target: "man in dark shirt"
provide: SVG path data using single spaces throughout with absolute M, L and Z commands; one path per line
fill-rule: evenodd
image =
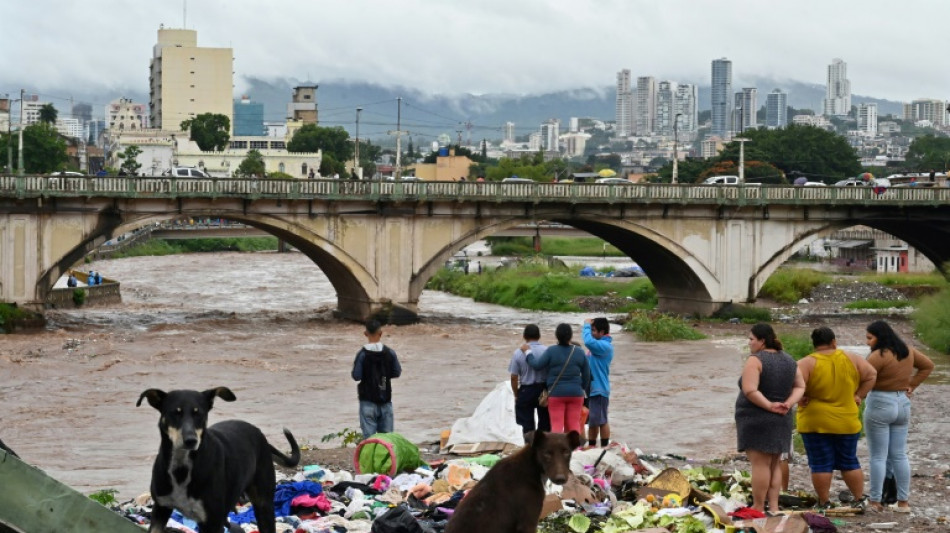
M 352 371 L 352 378 L 359 382 L 358 388 L 360 424 L 364 440 L 376 433 L 386 433 L 394 431 L 391 379 L 398 378 L 401 374 L 401 368 L 395 351 L 381 343 L 382 325 L 374 319 L 367 322 L 364 334 L 368 341 L 357 354 Z

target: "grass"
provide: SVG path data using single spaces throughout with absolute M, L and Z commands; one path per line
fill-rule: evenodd
M 630 304 L 614 311 L 622 312 L 637 308 L 653 308 L 657 302 L 656 292 L 651 282 L 645 278 L 638 278 L 621 284 L 603 279 L 578 277 L 578 268 L 556 267 L 533 263 L 511 268 L 487 270 L 482 275 L 467 275 L 458 271 L 442 269 L 428 283 L 427 288 L 472 298 L 476 301 L 532 310 L 575 312 L 584 310 L 573 301 L 576 297 L 593 296 L 608 296 L 632 299 Z
M 882 274 L 868 274 L 860 276 L 859 281 L 877 283 L 887 286 L 925 286 L 946 287 L 950 285 L 945 277 L 937 271 L 929 274 L 894 273 Z
M 750 306 L 734 304 L 730 304 L 725 306 L 714 314 L 712 318 L 723 320 L 737 319 L 741 322 L 747 324 L 753 324 L 761 322 L 772 322 L 772 317 L 771 312 L 767 309 Z
M 624 330 L 634 332 L 641 341 L 652 342 L 665 342 L 681 340 L 698 340 L 706 338 L 703 334 L 696 330 L 684 319 L 664 313 L 647 311 L 635 311 L 629 315 L 627 320 L 623 327 Z
M 592 256 L 627 257 L 624 253 L 612 245 L 600 239 L 591 237 L 542 237 L 541 242 L 542 249 L 541 253 L 546 256 Z M 531 237 L 495 237 L 488 239 L 493 255 L 500 256 L 518 256 L 535 255 Z
M 892 300 L 870 299 L 859 300 L 845 304 L 843 308 L 850 309 L 881 309 L 900 308 L 911 307 L 913 302 L 906 300 Z
M 767 279 L 760 291 L 761 295 L 783 303 L 795 303 L 809 295 L 812 289 L 820 284 L 830 282 L 831 276 L 809 269 L 783 269 L 778 270 Z
M 814 348 L 809 333 L 785 333 L 778 336 L 783 345 L 784 350 L 791 355 L 796 361 L 801 359 L 813 352 Z
M 240 238 L 204 238 L 200 239 L 168 240 L 152 239 L 116 253 L 113 257 L 117 258 L 126 257 L 176 255 L 176 254 L 210 252 L 234 251 L 247 252 L 277 250 L 277 239 L 273 237 L 242 237 Z
M 27 319 L 36 316 L 32 313 L 24 310 L 14 304 L 0 303 L 0 333 L 6 332 L 7 329 L 6 325 L 12 323 L 17 320 Z
M 915 331 L 919 339 L 932 348 L 942 353 L 950 353 L 950 288 L 945 288 L 938 293 L 921 299 L 916 310 L 912 315 L 915 321 Z

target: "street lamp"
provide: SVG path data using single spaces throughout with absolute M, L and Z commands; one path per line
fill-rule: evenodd
M 674 118 L 674 122 L 673 126 L 674 132 L 673 155 L 672 178 L 670 183 L 677 184 L 678 182 L 678 120 L 683 114 L 681 113 L 677 113 Z
M 359 136 L 359 124 L 360 114 L 363 108 L 358 106 L 356 109 L 356 118 L 355 139 L 356 143 L 355 148 L 355 153 L 354 168 L 353 172 L 355 176 L 360 177 L 357 173 L 357 169 L 359 166 L 359 149 L 360 145 Z
M 739 174 L 739 183 L 745 183 L 744 174 L 744 143 L 750 141 L 750 139 L 738 137 L 732 140 L 740 143 L 739 162 L 738 172 Z

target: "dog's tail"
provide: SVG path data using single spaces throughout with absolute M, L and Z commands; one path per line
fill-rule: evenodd
M 284 454 L 272 445 L 270 445 L 271 452 L 275 459 L 275 461 L 286 467 L 291 468 L 297 466 L 301 457 L 299 446 L 291 433 L 287 428 L 283 428 L 283 432 L 291 446 L 291 453 L 289 457 Z

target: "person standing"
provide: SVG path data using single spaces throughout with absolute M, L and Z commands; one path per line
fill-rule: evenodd
M 782 489 L 783 479 L 781 456 L 790 449 L 793 420 L 789 413 L 792 405 L 799 401 L 805 389 L 805 382 L 793 358 L 783 350 L 782 344 L 769 324 L 759 323 L 752 327 L 748 337 L 750 356 L 745 363 L 739 383 L 740 390 L 735 405 L 735 419 L 737 430 L 737 451 L 746 452 L 751 464 L 751 480 L 753 500 L 752 508 L 764 513 L 766 502 L 771 512 L 779 512 L 779 495 Z
M 864 424 L 870 458 L 870 510 L 883 511 L 882 494 L 886 471 L 893 471 L 897 486 L 897 505 L 895 510 L 903 513 L 910 512 L 909 498 L 910 488 L 910 466 L 907 454 L 907 443 L 911 406 L 910 398 L 919 385 L 927 378 L 934 368 L 933 362 L 917 349 L 907 346 L 887 323 L 879 320 L 868 325 L 866 329 L 867 344 L 872 350 L 866 361 L 877 371 L 877 378 L 866 400 L 864 415 Z
M 557 344 L 549 347 L 540 355 L 534 354 L 529 344 L 522 345 L 521 349 L 525 352 L 528 365 L 537 370 L 547 370 L 547 380 L 546 385 L 549 392 L 548 409 L 550 418 L 551 430 L 558 433 L 581 432 L 580 416 L 584 398 L 584 392 L 589 384 L 591 376 L 589 363 L 582 350 L 575 344 L 571 343 L 573 332 L 570 325 L 562 323 L 557 326 L 555 333 Z
M 863 506 L 866 500 L 863 489 L 864 477 L 856 452 L 861 430 L 861 421 L 858 415 L 860 405 L 874 384 L 877 372 L 866 360 L 857 355 L 838 349 L 834 332 L 829 327 L 818 327 L 811 334 L 814 351 L 797 363 L 806 385 L 805 393 L 799 405 L 797 416 L 797 428 L 803 439 L 811 472 L 812 483 L 817 495 L 819 507 L 830 505 L 829 494 L 834 470 L 838 470 L 858 505 Z
M 391 380 L 401 376 L 401 367 L 395 351 L 381 342 L 383 333 L 381 323 L 374 319 L 366 322 L 364 334 L 368 341 L 356 355 L 352 371 L 352 378 L 358 382 L 359 416 L 363 440 L 376 433 L 387 433 L 393 431 L 394 423 Z
M 70 273 L 67 279 L 67 287 L 73 288 L 78 286 L 78 280 L 75 275 L 71 272 Z
M 588 354 L 591 371 L 591 383 L 589 395 L 588 446 L 596 446 L 599 434 L 601 447 L 606 447 L 610 440 L 610 428 L 608 418 L 610 387 L 609 372 L 614 353 L 612 338 L 609 334 L 610 325 L 606 318 L 600 317 L 593 319 L 587 319 L 583 326 L 583 341 L 588 350 Z
M 540 406 L 538 402 L 539 398 L 546 387 L 547 377 L 547 369 L 536 370 L 527 364 L 526 351 L 519 348 L 514 351 L 508 369 L 510 373 L 511 386 L 515 399 L 515 410 L 516 422 L 523 428 L 523 434 L 534 430 L 551 431 L 551 425 L 547 406 Z M 524 328 L 523 339 L 531 352 L 539 356 L 545 352 L 546 346 L 539 342 L 540 336 L 539 326 L 530 323 Z M 535 420 L 537 414 L 537 425 Z

